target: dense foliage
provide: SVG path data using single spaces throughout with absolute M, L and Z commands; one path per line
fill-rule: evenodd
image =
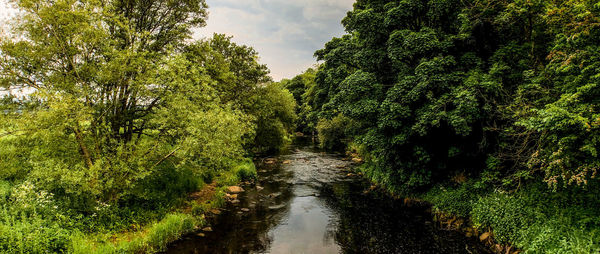
M 317 69 L 310 68 L 303 73 L 291 79 L 283 79 L 280 83 L 291 92 L 298 106 L 296 111 L 298 116 L 298 120 L 296 124 L 298 132 L 309 134 L 314 134 L 316 127 L 316 122 L 318 121 L 317 112 L 309 101 L 314 97 L 315 79 Z
M 22 17 L 13 24 L 13 36 L 0 37 L 0 87 L 13 91 L 21 89 L 33 92 L 27 96 L 7 97 L 0 101 L 0 252 L 32 253 L 73 251 L 70 244 L 77 232 L 87 233 L 114 232 L 160 219 L 190 193 L 219 175 L 232 175 L 228 182 L 234 184 L 242 178 L 253 177 L 252 168 L 240 171 L 238 166 L 247 164 L 245 157 L 257 151 L 273 151 L 283 146 L 289 138 L 295 118 L 295 103 L 291 94 L 280 86 L 271 83 L 266 66 L 259 64 L 257 52 L 249 47 L 237 45 L 221 34 L 201 41 L 190 41 L 191 29 L 205 24 L 208 10 L 204 0 L 170 1 L 87 1 L 65 0 L 53 1 L 17 0 L 13 2 L 22 10 Z M 175 225 L 172 234 L 191 228 L 187 217 L 181 226 L 174 222 L 180 217 L 174 215 L 164 223 Z M 174 236 L 164 235 L 157 244 L 162 245 Z
M 515 188 L 523 181 L 539 175 L 552 187 L 586 183 L 596 175 L 600 161 L 598 157 L 600 126 L 598 108 L 598 52 L 600 6 L 594 1 L 579 0 L 561 1 L 496 1 L 418 0 L 387 1 L 381 0 L 358 0 L 342 22 L 348 34 L 332 40 L 314 54 L 323 62 L 317 72 L 311 94 L 301 103 L 312 106 L 318 116 L 312 124 L 341 115 L 352 120 L 353 141 L 363 146 L 370 176 L 397 191 L 421 189 L 460 173 L 476 176 L 482 173 L 495 176 L 496 185 Z

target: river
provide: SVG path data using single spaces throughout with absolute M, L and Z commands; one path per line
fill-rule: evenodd
M 269 160 L 257 161 L 258 179 L 255 186 L 243 186 L 247 190 L 239 196 L 240 203 L 227 205 L 223 210 L 222 214 L 213 220 L 212 231 L 188 235 L 183 239 L 172 244 L 165 253 L 304 253 L 308 254 L 331 253 L 489 253 L 487 248 L 472 238 L 468 238 L 457 232 L 438 228 L 432 221 L 432 217 L 424 207 L 407 207 L 401 202 L 392 199 L 378 191 L 369 191 L 370 184 L 359 177 L 351 174 L 352 163 L 343 159 L 340 155 L 323 153 L 306 141 L 297 141 L 288 151 L 276 157 L 276 162 L 269 164 Z

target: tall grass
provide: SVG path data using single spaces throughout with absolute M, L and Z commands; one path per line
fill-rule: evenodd
M 165 250 L 168 244 L 178 239 L 183 235 L 191 232 L 197 227 L 201 227 L 204 222 L 188 214 L 174 213 L 168 215 L 162 220 L 152 224 L 147 230 L 129 235 L 123 235 L 124 239 L 119 239 L 114 243 L 110 242 L 97 244 L 97 242 L 87 239 L 85 235 L 76 235 L 72 240 L 72 244 L 70 252 L 77 254 L 97 253 L 100 254 L 125 253 L 153 253 Z
M 151 190 L 141 199 L 135 199 L 129 202 L 97 211 L 91 215 L 82 215 L 74 211 L 62 209 L 60 202 L 54 199 L 52 194 L 47 193 L 43 195 L 33 187 L 21 184 L 14 185 L 6 181 L 0 181 L 0 253 L 153 253 L 165 250 L 168 244 L 193 231 L 205 225 L 202 214 L 225 204 L 225 189 L 230 185 L 236 185 L 243 181 L 251 180 L 256 177 L 256 170 L 251 160 L 234 162 L 232 167 L 222 171 L 218 177 L 209 179 L 217 182 L 217 187 L 209 200 L 185 200 L 189 193 L 198 190 L 203 186 L 207 186 L 202 175 L 198 176 L 188 175 L 186 170 L 178 171 L 187 175 L 166 175 L 165 179 L 174 180 L 171 184 L 162 179 L 149 179 L 144 187 L 155 186 L 160 183 L 156 190 Z M 199 179 L 186 179 L 186 177 L 196 177 Z
M 515 193 L 480 191 L 475 182 L 468 182 L 454 187 L 435 187 L 422 197 L 434 204 L 435 208 L 445 212 L 465 217 L 471 217 L 475 225 L 481 228 L 491 228 L 495 239 L 502 243 L 509 243 L 528 253 L 600 253 L 600 197 L 599 182 L 590 183 L 586 188 L 574 188 L 555 193 L 542 183 L 531 183 Z

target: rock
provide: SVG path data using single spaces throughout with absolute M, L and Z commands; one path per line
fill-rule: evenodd
M 503 249 L 503 246 L 499 244 L 495 244 L 494 248 L 495 248 L 496 253 L 502 253 Z
M 281 209 L 285 207 L 285 204 L 281 204 L 283 205 L 277 205 L 269 206 L 268 208 L 272 210 L 276 210 Z
M 211 227 L 206 227 L 201 230 L 207 232 L 212 232 L 213 231 Z
M 221 213 L 221 211 L 217 209 L 212 209 L 211 212 L 212 213 L 216 215 L 222 214 Z
M 203 233 L 197 233 L 196 235 L 200 237 L 205 237 L 205 234 Z
M 229 198 L 233 199 L 237 199 L 238 198 L 238 194 L 233 194 L 229 196 L 231 197 Z
M 488 239 L 491 235 L 491 233 L 490 232 L 486 232 L 484 233 L 479 237 L 480 241 L 484 241 Z
M 267 196 L 270 198 L 275 198 L 281 195 L 281 193 L 279 192 L 275 193 L 272 193 Z
M 227 188 L 227 192 L 233 194 L 237 194 L 245 191 L 244 190 L 242 187 L 236 186 L 231 186 Z
M 256 188 L 259 192 L 260 191 L 264 189 L 265 188 L 257 185 Z
M 239 209 L 243 212 L 248 212 L 251 210 L 247 208 L 241 208 L 243 209 Z
M 283 164 L 289 164 L 292 162 L 290 160 L 286 160 L 281 163 Z
M 235 199 L 231 201 L 230 202 L 230 203 L 235 204 L 240 203 L 240 200 L 236 199 Z

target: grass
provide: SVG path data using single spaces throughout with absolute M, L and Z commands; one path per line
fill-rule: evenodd
M 206 225 L 205 213 L 225 205 L 225 191 L 229 185 L 236 185 L 243 181 L 248 181 L 256 176 L 256 170 L 251 160 L 245 160 L 226 170 L 222 171 L 217 177 L 211 178 L 211 184 L 197 185 L 199 189 L 180 198 L 185 201 L 167 202 L 166 208 L 148 214 L 142 213 L 146 210 L 132 209 L 127 211 L 115 207 L 116 211 L 108 211 L 106 216 L 72 218 L 61 210 L 38 211 L 19 208 L 9 198 L 16 188 L 9 182 L 0 180 L 0 253 L 154 253 L 162 251 L 172 242 Z M 163 195 L 149 195 L 153 197 L 163 198 Z M 184 185 L 194 184 L 196 180 Z M 98 227 L 89 226 L 90 222 Z M 182 179 L 173 178 L 178 181 Z M 32 203 L 28 201 L 23 204 Z
M 239 163 L 230 170 L 223 172 L 214 179 L 214 184 L 208 185 L 204 185 L 205 191 L 200 191 L 200 196 L 195 199 L 188 200 L 187 204 L 179 208 L 177 212 L 171 213 L 161 220 L 148 225 L 138 232 L 125 232 L 114 235 L 99 235 L 91 237 L 80 234 L 73 238 L 71 253 L 96 253 L 101 254 L 124 253 L 153 253 L 164 251 L 168 244 L 178 239 L 182 236 L 204 226 L 206 222 L 203 215 L 213 209 L 219 208 L 225 205 L 225 191 L 228 186 L 240 184 L 240 182 L 250 180 L 256 177 L 256 169 L 252 161 L 248 159 Z
M 91 253 L 105 254 L 112 253 L 153 253 L 165 250 L 168 244 L 180 238 L 181 236 L 194 231 L 195 229 L 204 225 L 205 221 L 189 214 L 177 213 L 171 213 L 161 220 L 150 225 L 144 230 L 140 232 L 130 233 L 124 233 L 116 236 L 114 242 L 109 241 L 107 242 L 99 241 L 96 239 L 90 239 L 86 236 L 81 234 L 75 236 L 72 241 L 72 248 L 69 252 L 78 254 Z
M 527 253 L 600 253 L 600 193 L 597 182 L 592 183 L 584 188 L 580 187 L 573 187 L 558 192 L 554 192 L 541 182 L 530 183 L 517 192 L 511 193 L 496 191 L 485 191 L 476 182 L 472 181 L 451 187 L 438 186 L 433 188 L 420 198 L 432 203 L 437 210 L 463 217 L 470 217 L 477 228 L 491 228 L 495 238 L 499 243 L 511 244 Z

